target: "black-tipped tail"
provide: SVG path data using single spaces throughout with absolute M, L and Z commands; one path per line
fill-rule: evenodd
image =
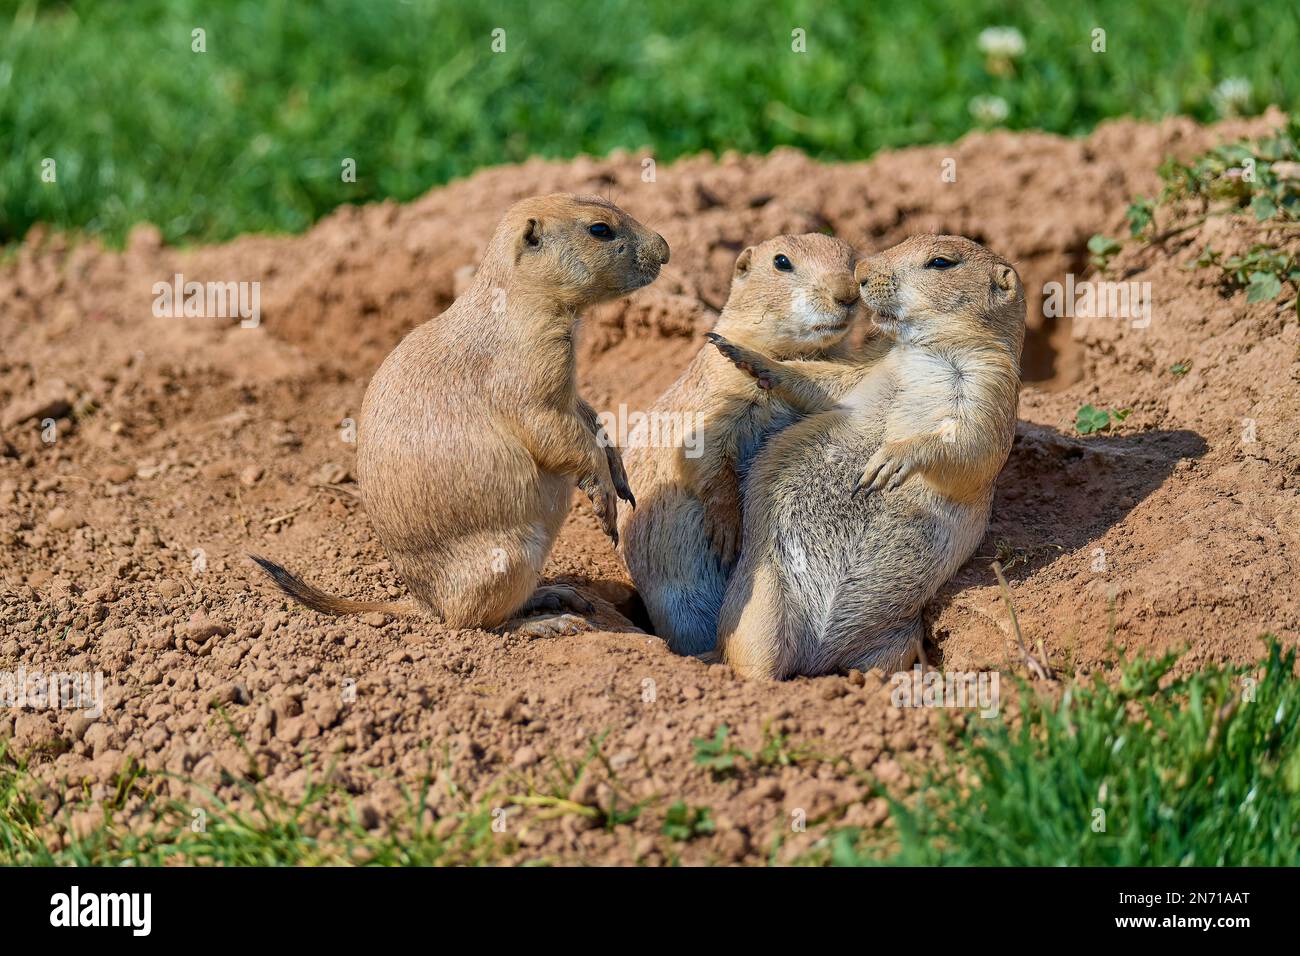
M 413 611 L 412 606 L 407 603 L 354 601 L 326 593 L 312 586 L 283 567 L 258 555 L 249 553 L 249 557 L 266 573 L 281 591 L 297 602 L 318 612 L 333 615 L 376 612 L 398 615 L 408 614 Z

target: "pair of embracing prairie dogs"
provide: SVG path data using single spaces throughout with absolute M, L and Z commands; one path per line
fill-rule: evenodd
M 711 340 L 651 411 L 704 419 L 698 458 L 633 432 L 624 462 L 577 391 L 573 330 L 582 309 L 649 284 L 670 256 L 665 240 L 604 200 L 560 194 L 517 202 L 499 224 L 472 285 L 444 314 L 412 331 L 381 365 L 365 395 L 357 439 L 359 491 L 380 540 L 415 602 L 358 602 L 327 595 L 266 559 L 254 558 L 295 600 L 326 613 L 431 613 L 452 626 L 501 628 L 539 634 L 569 630 L 589 605 L 573 587 L 537 584 L 576 485 L 587 494 L 605 531 L 618 543 L 658 634 L 676 651 L 728 662 L 742 676 L 775 679 L 853 668 L 905 669 L 921 652 L 923 605 L 974 551 L 987 526 L 995 480 L 1011 448 L 1017 412 L 1025 307 L 1022 285 L 1012 266 L 967 238 L 918 236 L 865 260 L 844 242 L 822 235 L 780 236 L 741 252 L 730 293 Z M 860 297 L 875 313 L 875 332 L 856 348 L 848 340 Z

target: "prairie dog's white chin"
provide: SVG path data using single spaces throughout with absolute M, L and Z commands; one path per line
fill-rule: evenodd
M 897 340 L 905 340 L 912 330 L 908 317 L 900 310 L 896 311 L 888 310 L 877 310 L 872 319 L 875 326 L 887 335 Z
M 853 321 L 853 312 L 826 311 L 818 309 L 809 311 L 799 316 L 802 323 L 801 338 L 814 341 L 841 334 L 848 330 Z

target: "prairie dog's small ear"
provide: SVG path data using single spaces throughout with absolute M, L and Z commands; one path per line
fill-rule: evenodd
M 518 229 L 514 259 L 515 263 L 519 263 L 525 254 L 536 251 L 540 248 L 542 240 L 541 222 L 535 217 L 526 220 Z
M 1014 269 L 1008 265 L 998 264 L 993 267 L 993 281 L 996 287 L 1009 294 L 1014 293 L 1017 285 L 1017 277 Z
M 736 261 L 734 271 L 734 278 L 744 278 L 748 274 L 752 261 L 754 251 L 754 247 L 747 247 L 741 252 Z
M 523 231 L 522 240 L 525 245 L 532 247 L 540 246 L 541 240 L 541 225 L 538 219 L 534 218 L 529 218 L 526 223 Z

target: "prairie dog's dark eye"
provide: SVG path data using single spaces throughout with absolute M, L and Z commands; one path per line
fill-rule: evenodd
M 945 256 L 936 256 L 927 262 L 925 268 L 942 270 L 951 268 L 959 264 L 956 260 L 950 258 Z
M 600 239 L 607 240 L 614 238 L 614 230 L 607 224 L 600 221 L 589 226 L 589 233 L 593 236 Z
M 773 263 L 775 268 L 780 271 L 787 272 L 794 272 L 794 266 L 785 254 L 779 254 L 774 257 Z

